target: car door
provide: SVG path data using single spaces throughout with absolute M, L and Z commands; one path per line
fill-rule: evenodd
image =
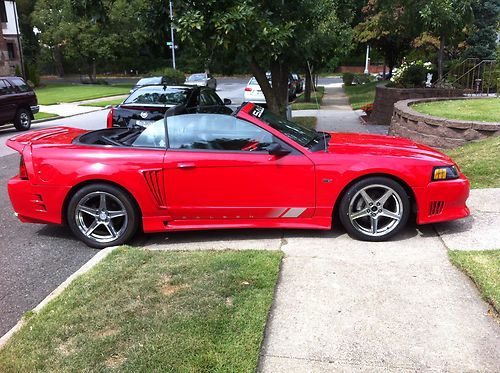
M 309 158 L 258 126 L 232 116 L 212 114 L 187 115 L 168 117 L 167 130 L 169 142 L 164 161 L 166 196 L 169 212 L 174 219 L 182 220 L 279 219 L 307 218 L 313 216 L 315 203 L 314 165 Z M 290 150 L 290 154 L 279 157 L 269 155 L 265 147 L 276 141 Z
M 13 97 L 14 89 L 7 80 L 0 79 L 0 124 L 7 123 L 13 121 L 16 111 L 15 101 Z

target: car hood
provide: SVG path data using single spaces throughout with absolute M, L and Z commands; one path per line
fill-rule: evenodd
M 328 147 L 330 153 L 358 153 L 377 155 L 393 156 L 398 157 L 407 157 L 438 160 L 450 164 L 454 163 L 448 156 L 432 148 L 414 142 L 409 139 L 391 136 L 375 135 L 352 133 L 336 133 L 332 132 Z

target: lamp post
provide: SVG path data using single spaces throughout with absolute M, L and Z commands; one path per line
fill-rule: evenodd
M 369 74 L 369 62 L 370 60 L 369 55 L 370 51 L 370 47 L 371 46 L 367 45 L 366 54 L 365 67 L 364 74 Z
M 173 16 L 173 10 L 172 1 L 170 0 L 169 4 L 170 14 L 171 28 L 170 26 L 171 36 L 171 43 L 172 43 L 170 47 L 172 51 L 172 61 L 173 69 L 177 69 L 176 68 L 175 49 L 176 47 L 174 39 L 174 35 Z

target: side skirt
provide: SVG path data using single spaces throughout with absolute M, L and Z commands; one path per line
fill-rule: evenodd
M 211 220 L 168 220 L 172 217 L 143 217 L 143 228 L 144 232 L 186 231 L 191 230 L 229 229 L 266 228 L 306 229 L 328 230 L 331 229 L 332 222 L 332 218 L 298 218 L 288 219 L 284 218 L 272 219 L 241 219 Z

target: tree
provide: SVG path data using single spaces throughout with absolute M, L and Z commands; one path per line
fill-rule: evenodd
M 495 59 L 497 43 L 497 32 L 500 15 L 500 2 L 497 0 L 478 0 L 472 3 L 472 8 L 474 16 L 474 23 L 467 41 L 468 46 L 463 57 L 470 57 L 482 59 Z
M 471 0 L 416 0 L 415 5 L 419 12 L 423 27 L 431 34 L 439 38 L 438 69 L 438 78 L 442 80 L 443 74 L 443 68 L 444 52 L 447 41 L 458 33 L 463 32 L 463 30 L 472 19 L 472 15 Z
M 40 31 L 40 42 L 51 49 L 57 71 L 61 76 L 64 72 L 63 67 L 63 57 L 76 62 L 85 69 L 91 80 L 95 80 L 97 64 L 115 63 L 125 59 L 135 58 L 143 49 L 143 45 L 147 44 L 150 28 L 146 27 L 149 23 L 148 15 L 151 7 L 157 0 L 134 0 L 130 1 L 122 0 L 38 0 L 33 13 L 33 20 L 35 25 Z
M 292 64 L 296 61 L 307 61 L 311 56 L 312 49 L 304 47 L 310 34 L 316 33 L 318 25 L 325 22 L 325 18 L 338 10 L 339 1 L 335 0 L 318 1 L 304 0 L 285 1 L 281 0 L 240 1 L 230 0 L 189 0 L 184 2 L 181 9 L 182 15 L 177 21 L 177 27 L 182 39 L 189 40 L 199 48 L 201 54 L 209 65 L 213 50 L 217 48 L 236 49 L 246 56 L 250 68 L 265 95 L 268 107 L 276 113 L 285 114 L 288 96 L 288 78 Z M 272 82 L 268 81 L 265 71 L 270 71 Z M 334 22 L 341 23 L 338 18 L 332 18 Z
M 389 68 L 389 75 L 392 75 L 392 70 L 401 59 L 411 48 L 410 43 L 418 34 L 414 19 L 414 11 L 408 0 L 370 0 L 367 5 L 362 8 L 361 12 L 363 16 L 360 23 L 355 26 L 355 38 L 358 42 L 367 44 L 379 50 L 384 56 L 385 63 Z

